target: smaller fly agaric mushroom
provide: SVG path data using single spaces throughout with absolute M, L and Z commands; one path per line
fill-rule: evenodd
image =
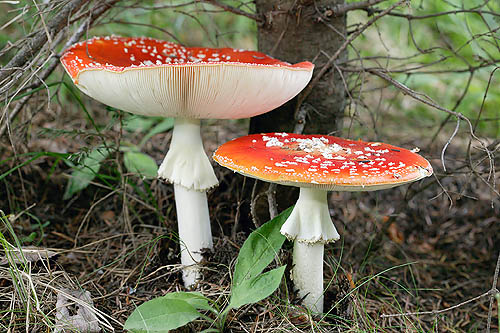
M 218 148 L 213 157 L 219 164 L 241 174 L 262 180 L 280 184 L 300 187 L 299 198 L 291 214 L 281 229 L 281 233 L 294 241 L 292 279 L 305 306 L 314 312 L 323 312 L 323 262 L 324 244 L 337 240 L 339 236 L 331 220 L 328 208 L 327 191 L 370 191 L 384 189 L 419 180 L 432 174 L 432 167 L 428 161 L 414 152 L 387 144 L 376 142 L 353 141 L 330 136 L 280 133 L 269 133 L 244 136 L 228 142 Z
M 192 286 L 199 277 L 199 270 L 196 264 L 202 260 L 202 249 L 213 247 L 206 192 L 218 183 L 210 162 L 204 151 L 200 131 L 200 119 L 236 119 L 252 117 L 269 111 L 285 103 L 301 91 L 311 78 L 314 65 L 308 61 L 292 65 L 258 52 L 227 48 L 212 48 L 186 47 L 169 42 L 150 38 L 98 37 L 73 45 L 65 51 L 61 58 L 61 62 L 77 87 L 88 95 L 107 105 L 135 114 L 151 116 L 176 117 L 170 148 L 159 168 L 158 176 L 174 184 L 174 188 L 181 249 L 181 263 L 185 266 L 183 277 L 185 286 Z

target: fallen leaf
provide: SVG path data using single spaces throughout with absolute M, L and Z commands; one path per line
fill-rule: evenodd
M 58 293 L 56 305 L 56 323 L 54 333 L 63 332 L 75 332 L 93 333 L 100 332 L 101 330 L 98 319 L 93 310 L 93 303 L 90 292 L 83 290 L 73 290 L 63 289 Z
M 355 287 L 356 287 L 354 282 L 352 278 L 352 275 L 349 271 L 348 273 L 347 271 L 346 276 L 349 282 L 350 286 L 351 289 L 355 289 Z
M 100 218 L 109 226 L 112 226 L 116 221 L 116 216 L 114 212 L 110 210 L 106 211 L 105 211 L 100 214 Z
M 395 242 L 399 244 L 402 244 L 404 241 L 404 234 L 400 231 L 395 223 L 393 223 L 389 226 L 388 230 L 388 234 L 390 239 Z

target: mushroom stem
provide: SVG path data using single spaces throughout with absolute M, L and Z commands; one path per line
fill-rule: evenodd
M 292 279 L 295 287 L 298 291 L 299 297 L 303 298 L 303 305 L 313 312 L 323 312 L 323 262 L 324 244 L 333 241 L 338 240 L 340 237 L 333 224 L 328 210 L 327 191 L 322 189 L 301 187 L 298 201 L 289 217 L 280 230 L 282 234 L 294 241 L 293 260 Z
M 327 191 L 322 189 L 301 187 L 299 197 L 295 206 L 289 217 L 282 227 L 280 231 L 284 235 L 289 239 L 311 244 L 316 243 L 327 243 L 333 241 L 338 240 L 340 237 L 333 224 L 328 210 Z
M 176 118 L 170 148 L 158 172 L 159 177 L 166 179 L 174 184 L 174 188 L 181 253 L 181 262 L 184 266 L 183 271 L 184 285 L 188 288 L 192 287 L 201 276 L 199 264 L 202 259 L 201 249 L 212 249 L 213 246 L 206 191 L 218 183 L 210 162 L 204 151 L 200 131 L 200 119 Z
M 200 130 L 200 119 L 176 118 L 169 150 L 158 170 L 158 177 L 167 180 L 172 183 L 184 186 L 186 188 L 198 191 L 205 191 L 217 185 L 218 181 L 213 170 L 213 168 L 204 150 Z
M 183 277 L 184 285 L 188 288 L 192 287 L 201 277 L 200 269 L 198 265 L 203 258 L 202 253 L 202 249 L 212 249 L 213 245 L 206 192 L 189 189 L 181 185 L 174 184 L 174 190 L 176 206 L 181 253 L 181 264 L 184 266 L 183 271 Z
M 296 241 L 295 240 L 293 250 L 293 266 L 291 274 L 291 277 L 298 294 L 299 298 L 303 298 L 302 305 L 314 312 L 323 312 L 323 265 L 324 243 L 318 243 L 310 244 L 302 242 Z

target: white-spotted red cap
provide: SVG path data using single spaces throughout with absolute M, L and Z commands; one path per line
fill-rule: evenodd
M 315 187 L 327 190 L 346 191 L 368 191 L 388 188 L 417 180 L 431 175 L 433 171 L 429 162 L 419 155 L 411 151 L 384 143 L 356 141 L 329 136 L 317 135 L 305 135 L 282 133 L 269 133 L 244 136 L 228 142 L 219 147 L 212 157 L 221 165 L 247 176 L 279 184 L 303 187 Z
M 262 53 L 229 48 L 216 49 L 212 48 L 186 47 L 169 42 L 149 38 L 98 37 L 75 44 L 67 49 L 61 57 L 61 61 L 73 81 L 83 92 L 107 105 L 136 114 L 155 116 L 170 116 L 174 117 L 228 119 L 245 118 L 261 114 L 274 109 L 292 98 L 304 88 L 311 78 L 314 65 L 309 62 L 303 62 L 293 65 L 273 58 Z

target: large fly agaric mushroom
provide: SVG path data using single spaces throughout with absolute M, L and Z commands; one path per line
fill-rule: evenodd
M 376 142 L 353 141 L 330 136 L 289 134 L 285 133 L 270 133 L 268 134 L 256 134 L 238 138 L 224 144 L 217 149 L 213 157 L 219 164 L 247 176 L 266 181 L 280 184 L 300 187 L 299 198 L 291 214 L 281 229 L 281 233 L 294 241 L 292 279 L 300 297 L 304 298 L 303 303 L 310 311 L 323 312 L 323 262 L 324 244 L 337 240 L 339 236 L 331 220 L 327 200 L 327 191 L 370 191 L 384 189 L 419 180 L 432 174 L 432 167 L 428 161 L 414 152 L 387 144 Z
M 206 191 L 219 183 L 204 151 L 200 134 L 200 119 L 210 118 L 221 119 L 234 119 L 252 117 L 269 111 L 288 101 L 304 88 L 311 78 L 314 65 L 308 61 L 292 65 L 257 52 L 228 48 L 215 49 L 211 48 L 185 47 L 169 42 L 148 38 L 97 37 L 90 40 L 78 43 L 67 49 L 60 60 L 75 84 L 86 94 L 107 105 L 139 115 L 171 117 L 176 117 L 170 148 L 159 169 L 158 176 L 174 184 L 181 248 L 181 262 L 186 267 L 183 271 L 184 284 L 191 287 L 199 277 L 199 270 L 196 265 L 202 258 L 201 249 L 213 247 L 206 195 Z

